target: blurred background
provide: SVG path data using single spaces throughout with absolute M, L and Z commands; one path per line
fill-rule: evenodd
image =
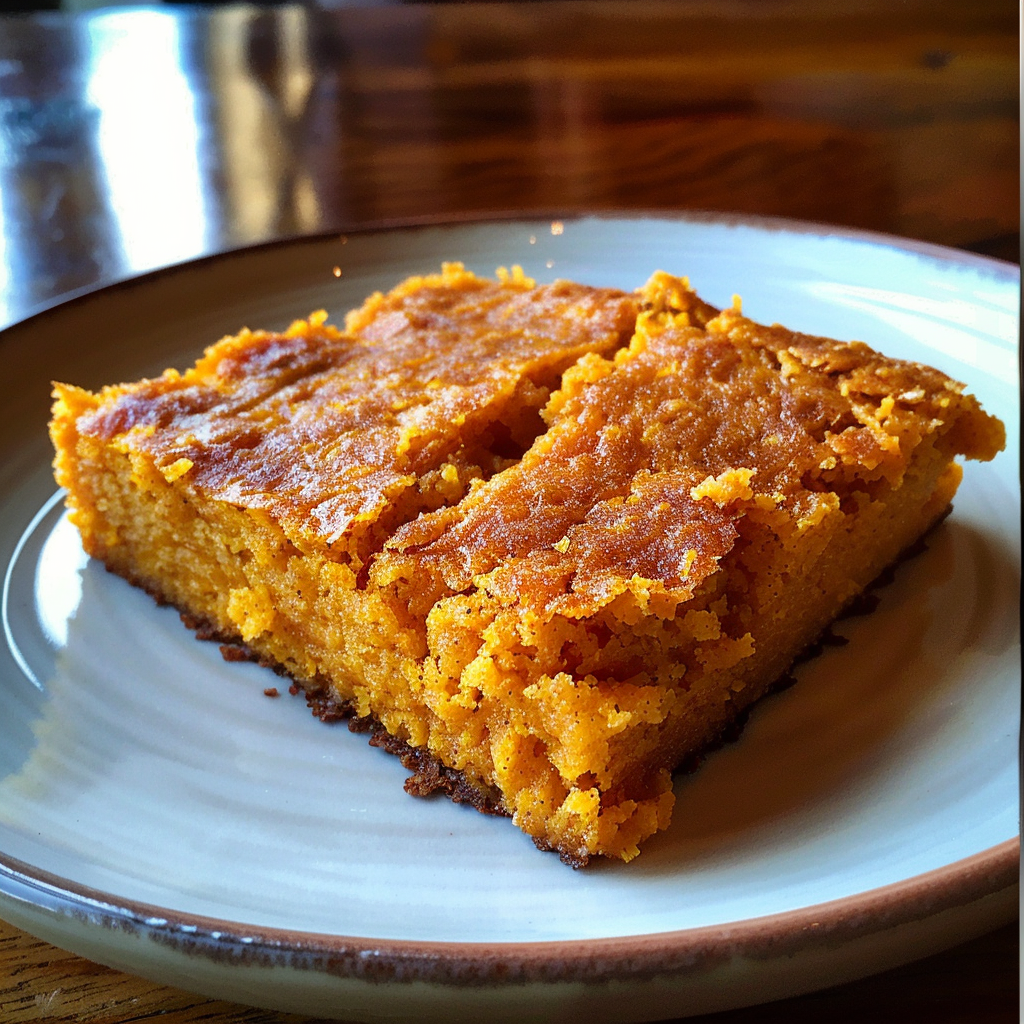
M 892 233 L 1013 260 L 1019 259 L 1018 8 L 1005 0 L 833 0 L 681 0 L 677 2 L 569 2 L 516 4 L 105 5 L 78 12 L 36 10 L 0 20 L 0 322 L 10 322 L 66 293 L 156 266 L 277 237 L 400 220 L 525 211 L 563 214 L 594 209 L 709 210 L 789 217 Z M 91 0 L 64 0 L 64 8 L 94 7 Z

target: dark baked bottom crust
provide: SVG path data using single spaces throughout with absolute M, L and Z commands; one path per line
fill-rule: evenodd
M 412 773 L 403 786 L 408 794 L 419 797 L 441 793 L 456 803 L 469 805 L 483 813 L 510 817 L 497 788 L 482 789 L 471 783 L 463 772 L 446 766 L 433 754 L 422 748 L 416 748 L 389 733 L 375 716 L 357 716 L 352 705 L 329 694 L 327 688 L 311 690 L 293 678 L 288 691 L 295 696 L 302 691 L 314 716 L 326 723 L 346 720 L 351 733 L 370 733 L 369 744 L 399 757 L 403 766 Z M 691 774 L 699 768 L 707 756 L 740 737 L 754 707 L 770 696 L 788 689 L 797 681 L 792 669 L 820 655 L 826 647 L 845 645 L 848 639 L 834 633 L 832 626 L 843 619 L 871 613 L 879 603 L 878 590 L 892 583 L 898 565 L 926 551 L 928 535 L 953 511 L 950 504 L 921 537 L 901 553 L 794 661 L 792 666 L 770 686 L 762 697 L 746 708 L 713 739 L 700 750 L 690 754 L 675 768 L 674 774 Z M 178 608 L 182 622 L 201 640 L 211 640 L 219 643 L 224 660 L 254 662 L 286 678 L 292 678 L 280 664 L 254 651 L 236 635 L 220 630 L 210 621 Z M 158 605 L 174 605 L 149 581 L 106 564 L 106 568 L 152 596 Z M 585 867 L 591 858 L 575 852 L 560 850 L 540 838 L 532 837 L 535 845 L 540 851 L 557 853 L 562 862 L 574 868 Z M 276 688 L 263 692 L 276 697 Z

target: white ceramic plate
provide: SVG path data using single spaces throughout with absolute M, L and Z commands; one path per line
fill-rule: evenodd
M 1017 268 L 948 250 L 782 222 L 655 217 L 471 224 L 381 231 L 282 243 L 200 261 L 113 286 L 42 313 L 0 335 L 6 399 L 0 407 L 0 566 L 5 568 L 0 659 L 0 915 L 33 933 L 104 963 L 212 995 L 325 1016 L 513 1019 L 576 1016 L 594 1021 L 669 1017 L 765 1000 L 849 979 L 953 944 L 1013 918 L 1017 903 L 1020 504 L 1018 479 Z M 514 262 L 542 281 L 559 276 L 631 289 L 657 268 L 688 274 L 703 297 L 723 305 L 739 292 L 748 316 L 814 333 L 865 340 L 889 354 L 931 363 L 964 381 L 1007 426 L 1011 446 L 991 464 L 969 465 L 953 516 L 932 536 L 928 553 L 902 566 L 876 614 L 841 625 L 851 642 L 801 668 L 797 686 L 762 703 L 741 738 L 678 783 L 674 824 L 629 865 L 601 864 L 576 873 L 534 848 L 508 821 L 402 792 L 403 767 L 342 727 L 324 726 L 273 676 L 252 665 L 226 663 L 165 609 L 85 558 L 54 491 L 45 427 L 51 378 L 92 387 L 190 364 L 205 345 L 243 325 L 275 328 L 322 306 L 337 319 L 370 292 L 456 258 L 482 274 Z

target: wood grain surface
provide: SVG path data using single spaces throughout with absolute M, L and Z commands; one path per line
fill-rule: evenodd
M 638 3 L 599 2 L 160 8 L 158 14 L 123 10 L 80 17 L 48 13 L 0 19 L 0 326 L 71 293 L 160 265 L 268 239 L 410 218 L 507 212 L 702 209 L 790 217 L 897 234 L 1019 260 L 1019 154 L 1018 5 L 1003 0 L 688 0 Z M 816 1021 L 996 1022 L 1017 1019 L 1017 926 L 1012 926 L 931 959 L 838 989 L 702 1020 L 722 1024 Z M 0 1020 L 299 1021 L 292 1017 L 202 999 L 95 965 L 0 924 Z M 125 97 L 143 93 L 152 116 L 141 121 Z
M 1007 0 L 734 0 L 625 3 L 573 0 L 559 3 L 407 4 L 332 9 L 298 6 L 163 7 L 159 16 L 119 11 L 82 18 L 50 14 L 5 19 L 0 34 L 0 182 L 6 274 L 0 276 L 0 323 L 11 321 L 65 293 L 159 265 L 268 239 L 395 219 L 511 211 L 698 209 L 783 216 L 893 233 L 1015 260 L 1019 258 L 1018 8 Z M 142 119 L 132 96 L 147 97 Z

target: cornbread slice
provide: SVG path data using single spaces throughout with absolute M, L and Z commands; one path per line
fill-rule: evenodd
M 962 475 L 954 456 L 991 459 L 1004 444 L 1003 426 L 939 371 L 882 357 L 864 345 L 803 336 L 707 306 L 680 279 L 659 273 L 635 296 L 562 282 L 538 287 L 518 273 L 488 283 L 451 264 L 439 275 L 411 280 L 349 315 L 344 334 L 316 315 L 281 334 L 243 332 L 210 348 L 191 371 L 93 393 L 58 384 L 53 423 L 56 475 L 90 555 L 290 674 L 325 714 L 337 707 L 367 720 L 421 769 L 412 789 L 435 786 L 512 817 L 540 845 L 579 865 L 595 854 L 631 860 L 641 841 L 670 822 L 672 769 L 716 740 L 868 584 L 945 513 Z

